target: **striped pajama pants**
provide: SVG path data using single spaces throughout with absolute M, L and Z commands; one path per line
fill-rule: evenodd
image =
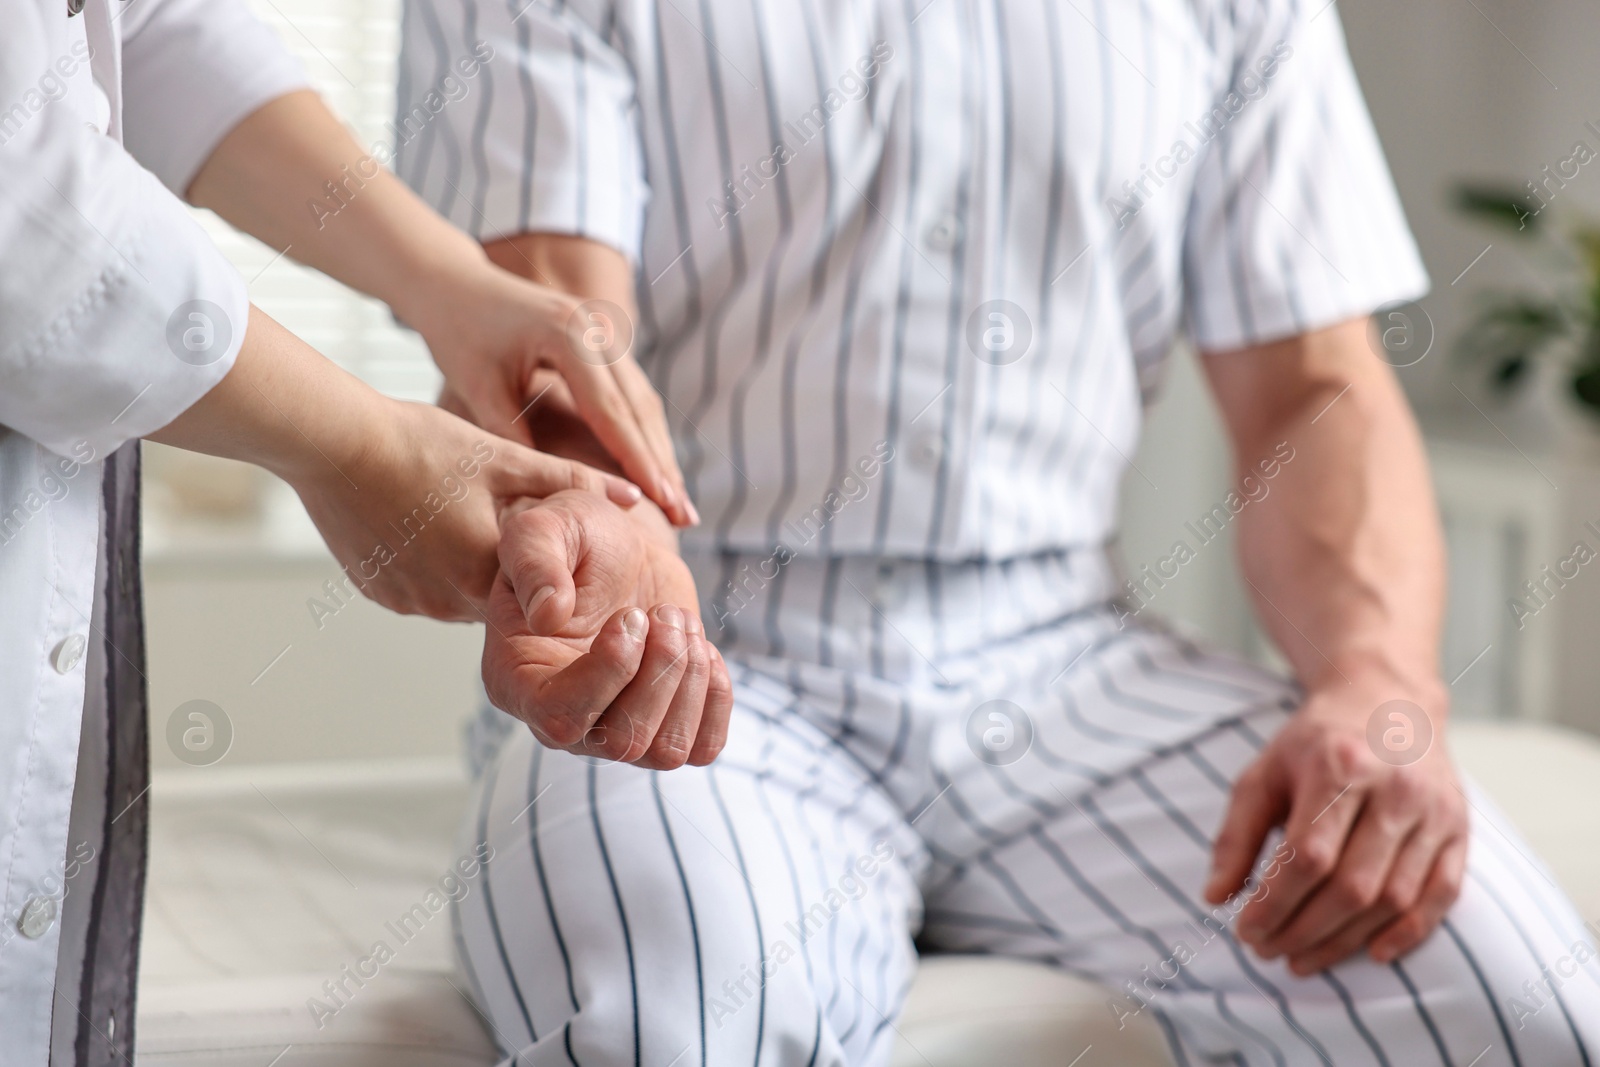
M 1235 660 L 1206 653 L 1161 628 L 1126 624 L 1104 600 L 1051 616 L 1048 599 L 1107 587 L 1035 561 L 1021 574 L 976 564 L 912 578 L 871 573 L 876 564 L 794 563 L 786 598 L 816 607 L 829 581 L 848 581 L 873 618 L 834 600 L 835 618 L 747 606 L 729 640 L 737 701 L 728 749 L 713 767 L 658 773 L 542 750 L 524 729 L 511 730 L 488 763 L 464 832 L 495 847 L 481 889 L 456 905 L 457 943 L 476 998 L 512 1065 L 597 1067 L 883 1065 L 920 952 L 991 953 L 1038 960 L 1106 984 L 1109 1013 L 1149 1016 L 1164 1030 L 1176 1064 L 1567 1067 L 1600 1058 L 1600 966 L 1576 913 L 1489 800 L 1472 790 L 1473 841 L 1464 891 L 1441 928 L 1415 952 L 1387 966 L 1359 956 L 1310 979 L 1258 958 L 1232 937 L 1229 911 L 1200 900 L 1211 848 L 1233 781 L 1295 710 L 1297 694 L 1286 681 Z M 1000 612 L 1014 629 L 997 642 L 988 623 Z

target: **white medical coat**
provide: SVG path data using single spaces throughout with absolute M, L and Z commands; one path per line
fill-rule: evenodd
M 178 197 L 222 137 L 260 105 L 305 83 L 303 73 L 278 40 L 236 0 L 88 0 L 81 14 L 69 17 L 66 0 L 0 0 L 0 418 L 0 1067 L 41 1067 L 48 1062 L 61 923 L 54 918 L 76 859 L 68 838 L 85 695 L 85 652 L 98 636 L 90 625 L 97 562 L 105 542 L 132 531 L 102 530 L 101 483 L 105 459 L 122 445 L 168 423 L 226 375 L 242 341 L 248 306 L 244 283 L 188 214 Z

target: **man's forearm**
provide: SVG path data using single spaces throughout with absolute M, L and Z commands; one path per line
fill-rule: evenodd
M 1417 947 L 1439 923 L 1460 891 L 1468 838 L 1467 807 L 1447 751 L 1419 715 L 1440 726 L 1448 711 L 1448 689 L 1439 678 L 1438 649 L 1444 579 L 1443 548 L 1420 437 L 1393 372 L 1369 349 L 1364 319 L 1282 342 L 1208 357 L 1207 370 L 1244 468 L 1280 443 L 1294 449 L 1292 461 L 1238 517 L 1242 565 L 1260 617 L 1306 689 L 1304 701 L 1235 781 L 1227 815 L 1217 833 L 1206 899 L 1218 903 L 1241 890 L 1273 827 L 1281 826 L 1292 861 L 1279 865 L 1269 893 L 1252 896 L 1239 913 L 1238 936 L 1268 960 L 1286 957 L 1293 973 L 1308 976 L 1365 947 L 1383 964 Z
M 1364 322 L 1354 322 L 1251 352 L 1210 356 L 1212 375 L 1230 419 L 1242 475 L 1282 442 L 1293 449 L 1293 459 L 1271 483 L 1270 495 L 1239 514 L 1241 562 L 1262 622 L 1307 688 L 1361 684 L 1396 687 L 1395 696 L 1419 701 L 1435 716 L 1444 712 L 1437 660 L 1444 580 L 1443 547 L 1420 436 L 1394 375 L 1368 348 Z M 1230 380 L 1228 359 L 1277 361 L 1300 370 L 1284 377 L 1293 383 L 1291 395 L 1261 396 L 1271 379 Z

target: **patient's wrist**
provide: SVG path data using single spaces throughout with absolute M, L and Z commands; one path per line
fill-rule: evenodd
M 1343 660 L 1313 681 L 1307 681 L 1307 704 L 1332 709 L 1363 721 L 1382 705 L 1391 701 L 1405 701 L 1422 709 L 1436 726 L 1442 727 L 1448 718 L 1450 705 L 1449 690 L 1436 672 L 1389 660 L 1364 659 Z

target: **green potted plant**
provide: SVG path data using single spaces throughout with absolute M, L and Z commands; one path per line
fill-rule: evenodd
M 1551 360 L 1561 366 L 1566 389 L 1588 417 L 1600 423 L 1600 223 L 1584 218 L 1558 229 L 1545 218 L 1544 204 L 1518 192 L 1492 186 L 1465 184 L 1456 189 L 1455 205 L 1463 214 L 1506 235 L 1552 277 L 1549 291 L 1503 291 L 1489 294 L 1457 344 L 1462 357 L 1486 373 L 1491 390 L 1507 398 L 1527 386 L 1538 363 Z

